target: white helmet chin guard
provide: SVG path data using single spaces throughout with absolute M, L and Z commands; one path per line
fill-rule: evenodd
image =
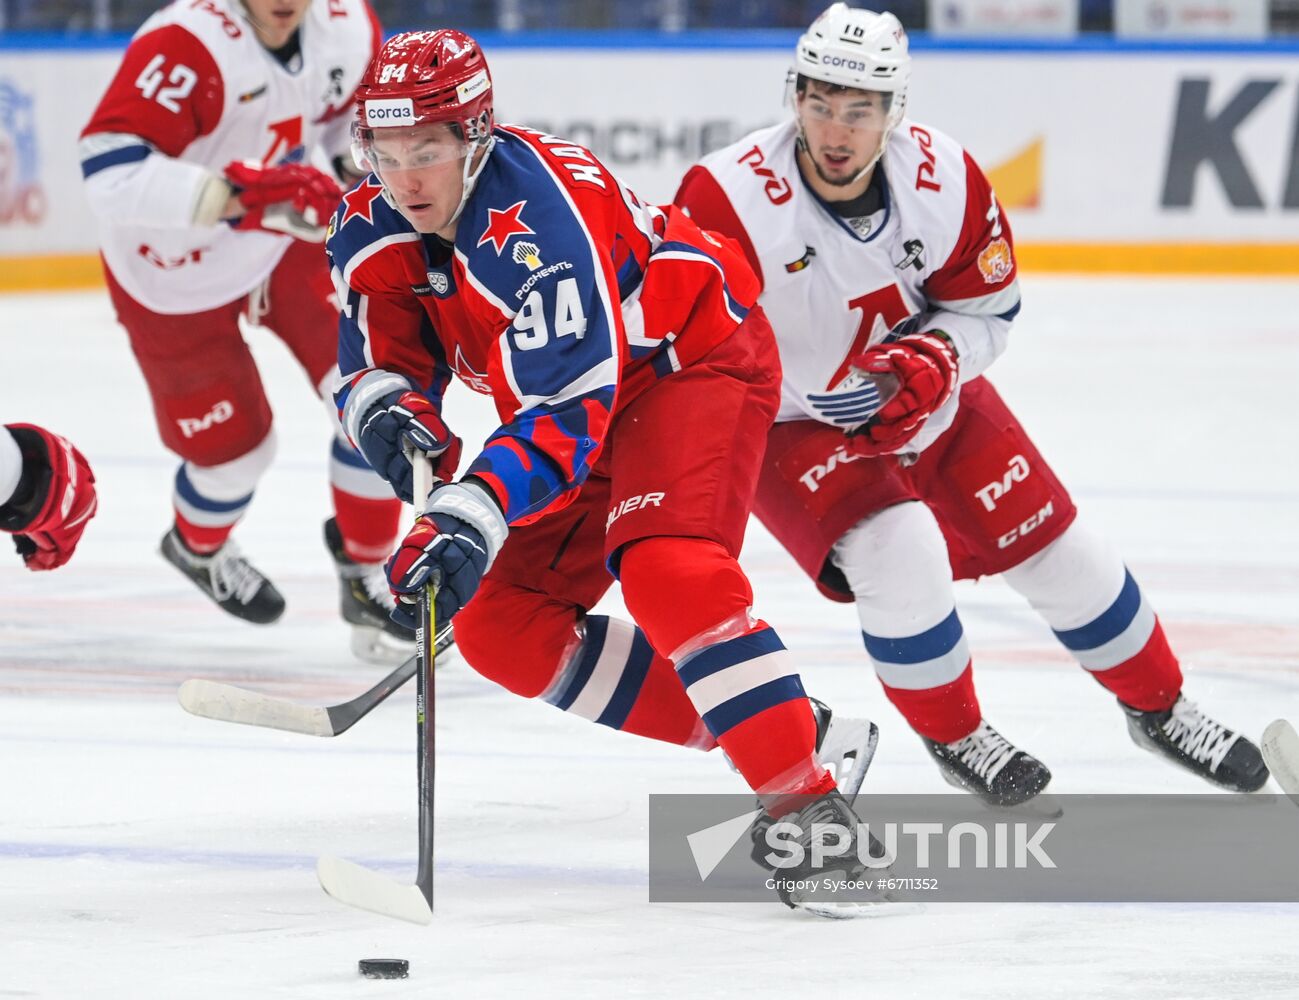
M 889 137 L 904 116 L 911 64 L 906 33 L 896 15 L 849 7 L 844 2 L 836 2 L 824 11 L 810 26 L 797 43 L 794 63 L 787 80 L 787 101 L 797 114 L 798 107 L 796 89 L 799 76 L 849 88 L 891 94 L 887 124 L 877 153 L 854 179 L 864 176 L 882 156 Z M 805 144 L 800 122 L 799 132 L 800 142 Z

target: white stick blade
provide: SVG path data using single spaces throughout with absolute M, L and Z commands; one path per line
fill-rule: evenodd
M 422 925 L 428 925 L 432 919 L 432 911 L 418 886 L 401 884 L 383 875 L 344 859 L 328 856 L 318 859 L 317 876 L 324 891 L 339 901 L 357 908 Z
M 332 727 L 327 713 L 323 708 L 303 705 L 225 684 L 201 679 L 189 679 L 180 686 L 177 697 L 181 705 L 190 714 L 215 720 L 275 729 L 315 736 L 332 736 Z
M 1291 724 L 1284 719 L 1277 719 L 1266 727 L 1261 742 L 1261 751 L 1271 773 L 1286 794 L 1299 804 L 1299 735 Z

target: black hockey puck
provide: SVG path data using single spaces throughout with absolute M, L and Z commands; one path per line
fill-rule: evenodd
M 409 974 L 409 961 L 402 959 L 363 959 L 358 962 L 358 970 L 362 976 L 372 979 L 398 979 L 407 978 Z

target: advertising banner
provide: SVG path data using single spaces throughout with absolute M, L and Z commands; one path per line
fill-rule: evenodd
M 1299 60 L 1283 55 L 1220 52 L 990 51 L 960 49 L 916 51 L 909 101 L 911 119 L 947 132 L 964 145 L 989 175 L 1010 219 L 1026 266 L 1095 270 L 1299 271 Z M 669 201 L 686 169 L 700 157 L 790 113 L 782 104 L 788 53 L 773 49 L 505 49 L 489 52 L 496 82 L 498 120 L 533 126 L 589 146 L 642 197 Z M 114 51 L 7 52 L 0 70 L 0 257 L 6 260 L 0 287 L 22 287 L 37 257 L 93 275 L 97 228 L 82 191 L 75 141 L 121 57 Z
M 1078 31 L 1079 7 L 1077 0 L 928 0 L 928 24 L 933 34 L 942 37 L 968 37 L 999 38 L 1007 36 L 1020 37 L 1073 37 Z
M 1268 30 L 1268 0 L 1116 0 L 1114 10 L 1116 34 L 1121 37 L 1144 38 L 1212 38 L 1261 39 L 1266 37 Z

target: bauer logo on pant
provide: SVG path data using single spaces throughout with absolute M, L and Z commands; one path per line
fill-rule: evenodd
M 615 504 L 610 510 L 606 526 L 606 530 L 619 518 L 634 511 L 652 506 L 657 507 L 661 506 L 666 494 L 662 492 L 650 492 L 645 494 L 630 497 Z

